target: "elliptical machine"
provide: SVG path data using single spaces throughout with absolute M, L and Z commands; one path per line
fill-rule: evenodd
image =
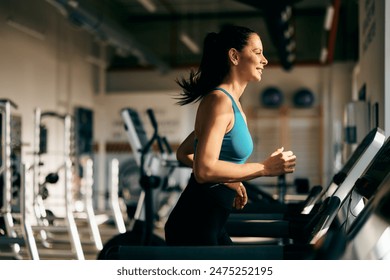
M 115 236 L 107 242 L 97 256 L 98 260 L 110 259 L 108 257 L 119 245 L 146 246 L 152 245 L 155 246 L 161 246 L 165 245 L 165 240 L 157 235 L 153 233 L 155 218 L 154 191 L 162 187 L 167 183 L 166 180 L 178 164 L 177 160 L 171 160 L 161 157 L 156 157 L 152 150 L 153 145 L 156 143 L 161 155 L 166 153 L 166 150 L 170 150 L 166 142 L 158 133 L 158 125 L 152 109 L 148 109 L 147 113 L 153 128 L 153 134 L 148 141 L 138 114 L 135 110 L 127 108 L 122 110 L 122 115 L 125 121 L 125 129 L 129 136 L 129 140 L 134 151 L 135 160 L 139 162 L 140 168 L 140 176 L 139 183 L 142 189 L 137 208 L 136 213 L 129 229 L 124 233 Z M 142 209 L 144 213 L 144 219 L 142 220 L 141 216 Z

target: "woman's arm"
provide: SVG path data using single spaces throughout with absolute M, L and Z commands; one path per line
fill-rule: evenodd
M 262 163 L 253 163 L 237 164 L 219 160 L 219 155 L 224 135 L 229 130 L 232 125 L 233 117 L 233 111 L 230 99 L 222 93 L 214 92 L 204 97 L 199 106 L 195 126 L 195 131 L 198 141 L 193 167 L 196 180 L 200 183 L 211 182 L 239 182 L 249 180 L 263 176 L 277 176 L 286 173 L 290 173 L 294 171 L 295 163 L 295 155 L 290 151 L 284 151 L 280 148 Z
M 176 155 L 178 161 L 182 164 L 191 168 L 193 167 L 194 149 L 194 145 L 195 133 L 193 130 L 187 137 L 180 145 L 177 150 Z
M 194 154 L 194 145 L 195 133 L 193 130 L 181 144 L 177 150 L 176 155 L 178 160 L 184 165 L 192 168 L 193 164 Z M 225 183 L 226 186 L 236 191 L 237 193 L 233 206 L 238 210 L 243 208 L 246 204 L 248 200 L 247 194 L 244 185 L 240 182 L 234 182 L 232 183 Z

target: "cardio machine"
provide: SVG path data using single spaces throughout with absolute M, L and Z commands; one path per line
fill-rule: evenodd
M 358 217 L 353 222 L 344 236 L 346 240 L 346 247 L 344 251 L 341 251 L 340 259 L 365 260 L 390 260 L 390 175 L 388 175 L 376 192 L 372 199 L 369 200 L 366 206 Z
M 364 173 L 356 182 L 352 191 L 349 195 L 346 203 L 340 208 L 334 221 L 330 226 L 330 236 L 327 241 L 330 244 L 328 252 L 321 252 L 326 256 L 332 256 L 338 259 L 372 259 L 378 260 L 383 259 L 390 259 L 390 147 L 388 138 L 386 142 Z M 344 246 L 335 246 L 336 243 Z
M 231 214 L 226 228 L 230 236 L 240 238 L 249 236 L 258 238 L 262 237 L 301 239 L 310 236 L 311 229 L 310 227 L 313 223 L 320 208 L 326 200 L 333 196 L 338 197 L 342 204 L 356 181 L 362 174 L 382 146 L 385 138 L 383 131 L 379 128 L 375 128 L 369 132 L 356 149 L 340 172 L 337 173 L 328 187 L 322 192 L 311 198 L 296 211 L 292 211 L 284 213 L 253 213 Z M 241 243 L 246 240 L 238 240 Z
M 288 237 L 293 239 L 293 246 L 285 248 L 296 248 L 296 245 L 314 244 L 325 236 L 332 227 L 332 234 L 336 233 L 337 236 L 346 232 L 355 219 L 366 206 L 365 202 L 372 197 L 385 177 L 390 173 L 390 139 L 388 138 L 378 151 L 374 153 L 374 158 L 368 162 L 363 161 L 366 166 L 365 170 L 353 184 L 341 184 L 334 192 L 324 200 L 315 214 L 305 223 L 295 221 L 283 222 L 279 222 L 284 228 L 278 225 L 278 222 L 269 221 L 265 223 L 261 221 L 256 221 L 252 220 L 243 225 L 238 222 L 233 225 L 243 227 L 247 232 L 247 236 L 251 234 L 257 236 L 271 235 L 271 228 L 273 231 L 273 237 L 278 236 Z M 380 140 L 377 144 L 384 139 L 382 132 L 377 140 Z M 329 253 L 325 254 L 323 249 L 321 255 L 330 257 Z M 361 150 L 362 146 L 360 146 L 357 153 Z M 352 167 L 352 172 L 357 172 Z M 332 253 L 333 258 L 337 253 Z M 349 161 L 348 165 L 352 165 Z M 358 165 L 358 162 L 353 165 Z M 292 252 L 287 250 L 290 254 Z
M 299 213 L 308 215 L 312 212 L 315 212 L 320 202 L 333 194 L 335 190 L 345 182 L 347 184 L 353 184 L 369 163 L 373 156 L 373 152 L 378 151 L 384 140 L 384 132 L 379 128 L 374 128 L 367 134 L 349 158 L 340 171 L 334 175 L 329 185 L 324 189 L 320 186 L 315 186 L 312 188 L 310 193 L 302 203 L 294 204 L 293 207 L 288 207 L 291 205 L 285 204 L 281 209 L 280 205 L 258 204 L 248 210 L 238 212 L 241 214 L 249 214 L 248 217 L 255 218 L 258 213 L 260 218 L 264 214 L 273 214 L 270 217 L 281 219 L 290 217 L 292 215 L 294 216 Z M 280 214 L 277 216 L 274 214 Z M 268 215 L 264 215 L 265 218 Z
M 153 128 L 153 133 L 150 139 L 148 139 L 141 120 L 137 112 L 130 108 L 126 108 L 120 111 L 125 125 L 125 129 L 132 149 L 135 161 L 139 165 L 140 175 L 139 183 L 142 189 L 133 220 L 127 232 L 115 236 L 106 243 L 98 255 L 97 259 L 107 259 L 112 249 L 120 245 L 157 246 L 165 245 L 165 240 L 157 235 L 153 233 L 155 217 L 155 191 L 165 187 L 169 177 L 178 165 L 177 160 L 170 160 L 167 155 L 171 150 L 166 141 L 159 135 L 158 126 L 153 110 L 148 109 L 147 113 Z M 153 152 L 153 146 L 156 144 L 160 153 Z
M 344 228 L 339 226 L 348 222 L 342 221 L 337 221 L 337 215 L 345 207 L 350 207 L 348 200 L 348 195 L 356 184 L 351 184 L 349 192 L 345 189 L 338 191 L 336 190 L 333 195 L 327 198 L 322 204 L 318 212 L 311 221 L 311 230 L 305 240 L 294 244 L 281 245 L 251 245 L 220 246 L 212 247 L 208 246 L 194 247 L 182 246 L 184 247 L 155 247 L 141 248 L 134 246 L 120 246 L 111 252 L 111 258 L 118 259 L 219 259 L 310 259 L 315 258 L 334 257 L 334 255 L 327 255 L 322 252 L 330 250 L 329 245 L 332 242 L 323 242 L 331 236 L 334 232 L 339 233 Z M 383 162 L 383 158 L 390 158 L 388 154 L 390 146 L 390 140 L 388 140 L 383 148 L 378 153 L 376 149 L 372 150 L 370 145 L 368 149 L 374 158 L 373 162 L 363 175 L 359 177 L 366 178 L 376 174 L 376 167 L 381 166 L 380 162 Z M 383 175 L 390 170 L 385 170 L 382 175 L 376 177 L 377 182 L 376 187 L 383 179 Z M 339 194 L 347 193 L 344 198 Z M 378 144 L 380 148 L 382 144 L 380 140 Z M 339 247 L 343 248 L 342 243 Z M 380 136 L 379 139 L 385 139 Z M 328 230 L 332 227 L 332 231 Z M 327 244 L 328 248 L 324 248 Z

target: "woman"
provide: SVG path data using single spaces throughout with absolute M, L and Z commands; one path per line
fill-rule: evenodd
M 263 53 L 263 47 L 259 35 L 252 30 L 245 27 L 233 26 L 226 26 L 218 33 L 210 33 L 205 37 L 203 55 L 198 72 L 191 71 L 189 78 L 178 80 L 178 84 L 184 89 L 178 104 L 183 105 L 200 101 L 196 117 L 194 130 L 184 141 L 177 150 L 177 160 L 193 169 L 189 183 L 169 217 L 165 227 L 165 237 L 168 245 L 227 245 L 233 243 L 224 229 L 225 224 L 232 208 L 242 209 L 248 201 L 245 189 L 241 182 L 263 176 L 276 176 L 294 171 L 296 156 L 290 151 L 285 151 L 281 148 L 272 153 L 270 157 L 261 163 L 245 163 L 253 149 L 253 142 L 246 123 L 246 118 L 240 103 L 240 98 L 249 82 L 261 80 L 262 72 L 268 62 Z

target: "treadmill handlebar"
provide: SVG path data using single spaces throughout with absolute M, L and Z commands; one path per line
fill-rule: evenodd
M 348 175 L 343 172 L 339 172 L 335 174 L 333 178 L 333 182 L 337 185 L 339 185 L 344 182 L 344 181 L 347 176 Z
M 158 147 L 162 154 L 166 153 L 165 152 L 165 150 L 163 144 L 162 138 L 159 136 L 158 135 L 157 140 Z
M 161 139 L 169 154 L 172 154 L 173 152 L 172 148 L 169 143 L 166 137 L 165 136 L 161 138 L 163 139 Z
M 148 110 L 147 108 L 147 113 L 148 115 L 154 130 L 154 133 L 157 133 L 158 129 L 158 127 L 157 122 L 155 117 L 154 112 L 150 107 Z

